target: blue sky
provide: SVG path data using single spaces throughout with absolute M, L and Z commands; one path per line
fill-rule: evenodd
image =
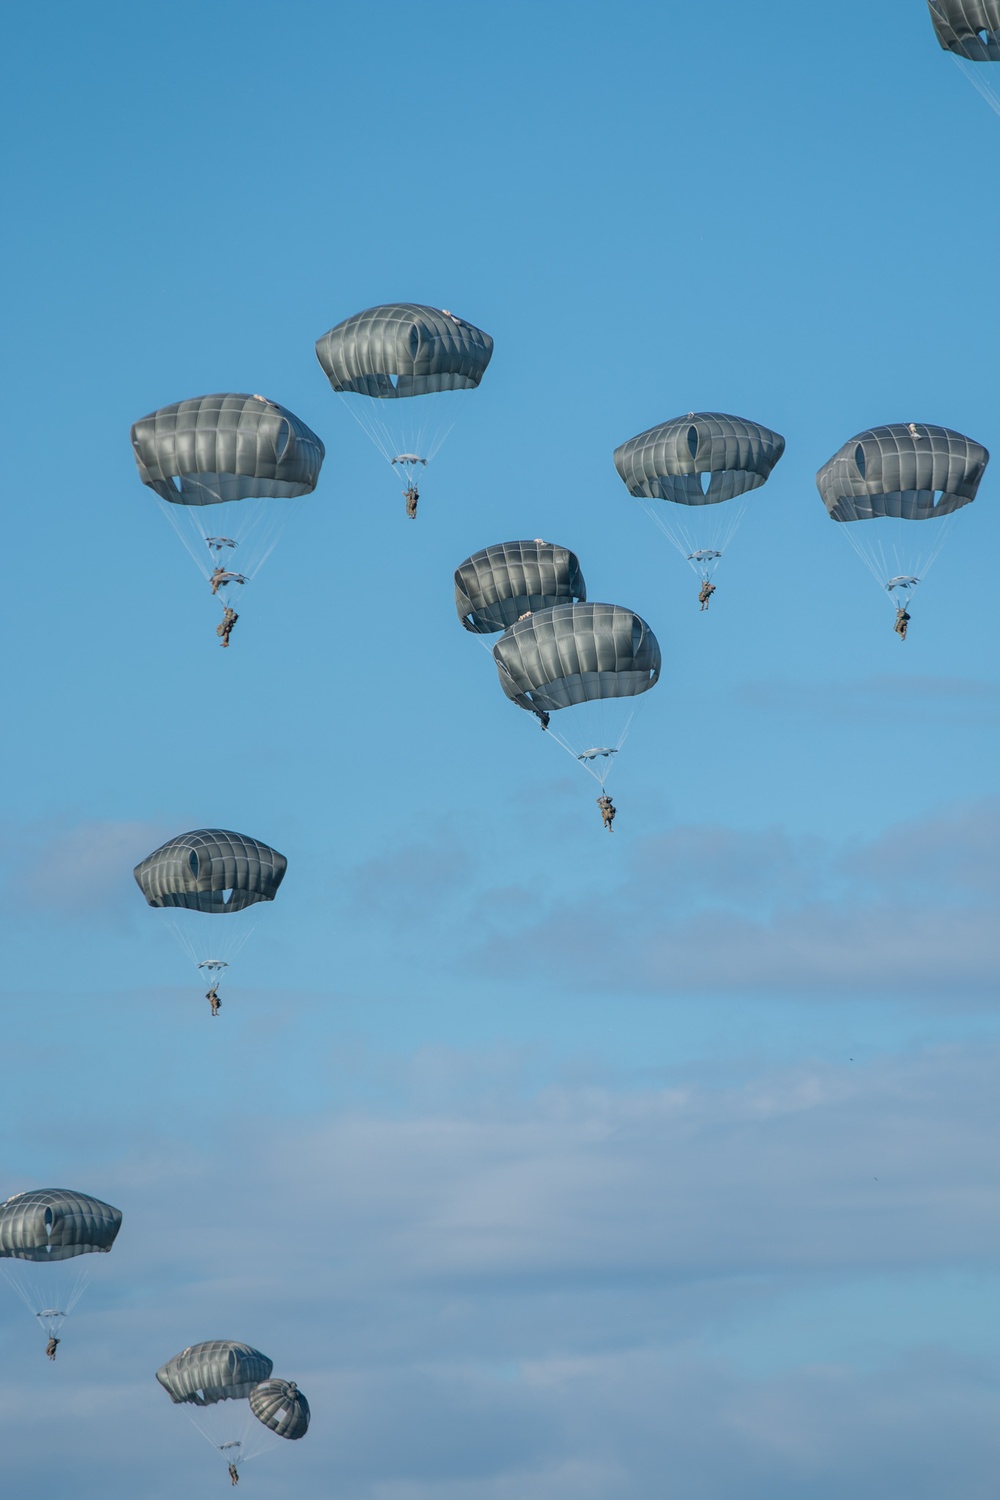
M 7 18 L 4 282 L 8 532 L 0 563 L 8 636 L 2 827 L 5 1068 L 0 1196 L 37 1184 L 80 1187 L 122 1207 L 125 1227 L 70 1322 L 54 1367 L 15 1297 L 0 1300 L 5 1467 L 18 1494 L 167 1498 L 225 1484 L 225 1471 L 151 1376 L 186 1343 L 229 1336 L 264 1348 L 312 1401 L 309 1438 L 248 1467 L 244 1483 L 262 1500 L 331 1492 L 350 1500 L 659 1500 L 665 1485 L 693 1500 L 992 1496 L 997 1454 L 996 941 L 998 688 L 989 578 L 999 534 L 992 467 L 915 602 L 909 640 L 892 636 L 892 609 L 821 507 L 814 472 L 851 434 L 882 421 L 939 421 L 1000 450 L 994 366 L 999 121 L 938 44 L 919 0 L 839 4 L 662 4 L 287 6 L 25 7 Z M 501 694 L 490 659 L 456 621 L 450 574 L 466 555 L 495 541 L 540 535 L 574 548 L 593 597 L 629 605 L 653 624 L 665 659 L 611 783 L 620 810 L 612 839 L 601 833 L 592 784 Z M 164 403 L 221 390 L 262 391 L 300 415 L 327 444 L 322 478 L 245 594 L 232 650 L 219 652 L 209 591 L 134 470 L 129 423 Z M 321 376 L 312 343 L 351 311 L 396 298 L 449 307 L 494 335 L 496 354 L 479 391 L 447 399 L 456 425 L 425 477 L 418 523 L 406 522 L 393 475 Z M 695 579 L 617 479 L 610 452 L 634 432 L 692 408 L 736 412 L 783 432 L 787 453 L 751 504 L 704 615 Z M 210 1025 L 195 972 L 133 885 L 131 866 L 170 834 L 207 824 L 240 829 L 285 852 L 290 871 L 223 988 L 224 1015 Z

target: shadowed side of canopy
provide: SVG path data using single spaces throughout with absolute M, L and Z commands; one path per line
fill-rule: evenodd
M 816 484 L 831 518 L 841 522 L 890 517 L 915 521 L 946 515 L 972 502 L 990 456 L 983 445 L 951 429 L 935 425 L 898 423 L 872 428 L 851 438 L 817 471 Z
M 484 331 L 446 311 L 418 304 L 396 303 L 369 308 L 344 320 L 317 340 L 315 353 L 335 392 L 355 392 L 382 400 L 478 387 L 493 353 L 493 339 Z
M 187 1403 L 199 1406 L 211 1405 L 221 1401 L 247 1399 L 256 1383 L 269 1379 L 274 1364 L 266 1355 L 244 1343 L 225 1340 L 213 1340 L 190 1346 L 168 1361 L 156 1371 L 156 1378 L 175 1403 Z
M 928 7 L 938 40 L 942 48 L 970 61 L 1000 61 L 1000 0 L 928 0 Z
M 510 699 L 531 712 L 547 712 L 600 699 L 636 696 L 646 691 L 658 681 L 661 665 L 660 647 L 650 627 L 634 612 L 619 606 L 600 603 L 563 604 L 534 614 L 511 625 L 492 650 L 503 690 Z
M 133 874 L 150 907 L 179 907 L 211 913 L 227 913 L 241 910 L 256 903 L 273 900 L 287 868 L 287 859 L 269 846 L 247 836 L 222 829 L 201 829 L 177 836 L 146 857 L 135 868 Z
M 586 590 L 578 559 L 569 549 L 539 540 L 506 542 L 487 547 L 467 558 L 455 571 L 455 595 L 457 611 L 464 627 L 472 633 L 486 634 L 500 632 L 512 625 L 524 614 L 549 608 L 563 602 L 585 601 Z
M 110 1251 L 122 1222 L 122 1212 L 109 1204 L 74 1190 L 52 1188 L 30 1190 L 13 1196 L 0 1206 L 0 1257 L 43 1262 L 64 1260 L 91 1253 L 106 1253 Z
M 135 422 L 130 433 L 141 480 L 163 499 L 180 505 L 201 506 L 259 497 L 292 498 L 314 491 L 325 452 L 322 440 L 289 410 L 259 395 L 228 393 L 189 399 L 160 409 Z
M 666 500 L 685 505 L 707 505 L 722 502 L 763 485 L 785 449 L 783 436 L 755 422 L 722 413 L 691 413 L 657 425 L 622 444 L 614 451 L 615 468 L 633 496 Z

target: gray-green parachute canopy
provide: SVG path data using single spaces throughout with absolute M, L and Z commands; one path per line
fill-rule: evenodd
M 110 1252 L 122 1221 L 120 1210 L 100 1200 L 74 1190 L 52 1188 L 31 1190 L 14 1195 L 0 1206 L 0 1257 L 39 1262 L 61 1261 L 92 1253 Z
M 271 847 L 245 835 L 221 829 L 201 829 L 176 836 L 142 860 L 134 869 L 134 876 L 150 907 L 180 907 L 204 912 L 222 914 L 239 911 L 258 902 L 273 901 L 287 868 L 287 859 Z
M 493 339 L 487 333 L 447 311 L 412 303 L 392 303 L 371 308 L 349 317 L 323 335 L 316 343 L 316 355 L 335 392 L 355 392 L 383 400 L 478 387 L 493 353 Z
M 630 610 L 615 605 L 587 602 L 562 604 L 537 612 L 513 624 L 492 649 L 501 684 L 507 697 L 529 712 L 548 712 L 601 699 L 629 697 L 644 693 L 657 682 L 661 667 L 661 652 L 655 636 L 647 623 Z
M 470 632 L 484 634 L 500 632 L 512 625 L 525 613 L 543 610 L 564 602 L 586 601 L 586 590 L 578 559 L 569 549 L 540 540 L 504 542 L 485 548 L 463 561 L 455 571 L 455 595 L 457 611 L 464 627 Z
M 298 1440 L 304 1436 L 309 1426 L 310 1412 L 308 1402 L 295 1383 L 276 1378 L 263 1381 L 254 1387 L 249 1396 L 250 1409 L 259 1422 L 279 1436 L 291 1440 Z
M 763 485 L 785 449 L 783 436 L 753 421 L 717 412 L 701 412 L 688 414 L 657 425 L 622 444 L 614 451 L 614 462 L 619 475 L 634 496 L 698 506 L 722 502 Z
M 1000 0 L 928 0 L 928 7 L 938 40 L 942 48 L 970 61 L 1000 61 Z
M 869 429 L 848 440 L 819 470 L 815 480 L 824 503 L 833 520 L 846 522 L 889 517 L 917 521 L 949 514 L 973 501 L 990 455 L 985 447 L 964 435 L 939 425 L 896 423 Z
M 188 399 L 160 409 L 137 421 L 130 431 L 140 479 L 166 501 L 186 506 L 201 506 L 260 497 L 291 498 L 314 491 L 325 452 L 323 442 L 300 419 L 280 405 L 258 395 L 227 393 Z
M 188 1347 L 161 1366 L 156 1373 L 157 1380 L 170 1396 L 173 1402 L 207 1406 L 223 1401 L 245 1399 L 249 1397 L 254 1386 L 270 1377 L 274 1364 L 266 1355 L 244 1343 L 226 1340 L 212 1340 Z

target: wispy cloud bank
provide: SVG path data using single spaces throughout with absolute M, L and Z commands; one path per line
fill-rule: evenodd
M 989 801 L 956 807 L 933 818 L 899 824 L 867 842 L 792 838 L 781 830 L 747 831 L 708 826 L 679 828 L 639 845 L 626 873 L 619 881 L 562 897 L 558 878 L 537 892 L 531 918 L 482 944 L 485 961 L 512 974 L 525 963 L 564 984 L 677 992 L 760 992 L 813 995 L 889 993 L 941 1004 L 978 1002 L 994 994 L 1000 963 L 1000 931 L 995 920 L 1000 807 Z
M 797 1065 L 725 1085 L 692 1069 L 661 1088 L 558 1087 L 468 1099 L 462 1075 L 474 1061 L 455 1053 L 430 1060 L 440 1085 L 437 1103 L 401 1104 L 392 1115 L 354 1110 L 292 1125 L 259 1113 L 231 1122 L 203 1147 L 171 1152 L 159 1139 L 123 1142 L 123 1158 L 87 1172 L 127 1216 L 90 1301 L 79 1306 L 53 1371 L 17 1304 L 3 1306 L 9 1374 L 0 1393 L 7 1418 L 4 1471 L 26 1496 L 71 1485 L 82 1500 L 145 1494 L 156 1500 L 225 1480 L 224 1468 L 152 1379 L 160 1361 L 197 1337 L 242 1337 L 266 1350 L 309 1395 L 315 1418 L 308 1439 L 247 1470 L 255 1495 L 270 1500 L 325 1486 L 348 1499 L 565 1500 L 660 1500 L 665 1468 L 684 1495 L 881 1500 L 894 1492 L 938 1500 L 944 1481 L 970 1500 L 988 1500 L 999 1445 L 991 1413 L 995 1373 L 984 1358 L 938 1345 L 914 1293 L 904 1338 L 865 1363 L 828 1356 L 822 1309 L 807 1294 L 890 1269 L 895 1277 L 992 1266 L 1000 1225 L 994 1140 L 996 1049 L 945 1050 L 853 1068 Z M 750 1316 L 764 1329 L 790 1286 L 808 1309 L 799 1344 L 816 1351 L 753 1376 L 719 1357 L 714 1341 Z M 429 1061 L 415 1058 L 413 1091 L 422 1097 Z M 868 1304 L 858 1315 L 857 1341 L 871 1341 Z M 54 1423 L 62 1435 L 56 1456 L 44 1447 Z

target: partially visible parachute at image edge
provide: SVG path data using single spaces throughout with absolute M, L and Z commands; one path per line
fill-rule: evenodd
M 931 424 L 897 423 L 867 429 L 848 440 L 818 471 L 815 482 L 831 519 L 846 524 L 845 534 L 882 588 L 897 600 L 910 598 L 940 552 L 955 514 L 974 500 L 990 456 L 986 448 L 974 440 L 948 428 Z M 937 523 L 925 532 L 924 523 Z M 899 606 L 901 621 L 906 607 Z
M 122 1212 L 103 1201 L 71 1189 L 53 1188 L 28 1190 L 13 1196 L 0 1205 L 0 1257 L 48 1263 L 65 1260 L 92 1253 L 106 1253 L 111 1250 L 122 1222 Z
M 974 62 L 1000 61 L 1000 0 L 928 0 L 928 8 L 937 38 L 942 48 L 961 58 Z
M 533 541 L 514 541 L 495 544 L 476 552 L 462 562 L 455 571 L 455 600 L 459 617 L 465 629 L 476 634 L 490 634 L 504 631 L 526 613 L 539 611 L 566 602 L 586 601 L 586 590 L 578 558 L 567 548 L 537 539 Z
M 48 1341 L 46 1352 L 54 1361 L 62 1325 L 85 1289 L 94 1256 L 110 1253 L 122 1223 L 122 1212 L 106 1202 L 73 1189 L 49 1188 L 22 1191 L 0 1204 L 0 1269 L 17 1295 L 39 1323 Z
M 708 583 L 744 515 L 749 493 L 763 485 L 785 450 L 784 437 L 757 422 L 720 412 L 690 412 L 643 431 L 614 450 L 614 465 L 630 493 L 644 503 L 646 510 L 702 580 L 704 588 L 699 597 L 704 609 L 714 588 Z
M 133 874 L 150 907 L 180 907 L 219 915 L 239 911 L 255 903 L 273 901 L 287 869 L 287 859 L 268 845 L 248 836 L 221 829 L 201 829 L 176 836 L 144 858 L 135 868 Z

